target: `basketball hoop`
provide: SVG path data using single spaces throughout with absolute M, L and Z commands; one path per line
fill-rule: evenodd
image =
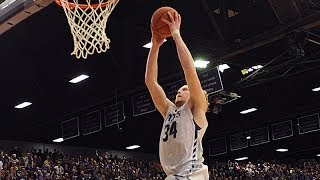
M 65 13 L 67 17 L 74 43 L 74 49 L 71 55 L 75 55 L 77 59 L 82 58 L 86 59 L 88 55 L 93 55 L 96 51 L 97 53 L 106 52 L 109 48 L 110 39 L 107 36 L 105 30 L 107 21 L 109 16 L 119 1 L 120 0 L 108 0 L 107 2 L 103 2 L 103 0 L 99 0 L 98 4 L 91 4 L 91 0 L 86 0 L 86 4 L 79 4 L 79 0 L 71 0 L 74 2 L 70 2 L 67 0 L 55 0 L 55 2 L 63 8 Z

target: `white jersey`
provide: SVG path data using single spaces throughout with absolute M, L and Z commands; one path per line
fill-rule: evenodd
M 170 106 L 167 111 L 164 121 L 160 138 L 159 147 L 160 161 L 162 166 L 164 170 L 167 175 L 172 175 L 176 176 L 185 177 L 202 168 L 204 159 L 203 160 L 202 153 L 203 155 L 202 140 L 203 136 L 206 130 L 206 127 L 201 129 L 199 127 L 195 122 L 191 111 L 187 103 L 186 103 L 178 109 L 174 106 Z

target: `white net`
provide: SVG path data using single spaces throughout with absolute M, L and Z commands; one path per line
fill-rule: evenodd
M 74 45 L 74 49 L 71 55 L 75 55 L 79 60 L 82 56 L 85 60 L 89 55 L 96 53 L 106 52 L 109 48 L 110 39 L 107 36 L 105 31 L 108 18 L 112 11 L 119 1 L 120 0 L 110 0 L 107 2 L 103 2 L 103 0 L 99 0 L 99 3 L 95 5 L 91 4 L 90 0 L 86 0 L 86 4 L 79 4 L 78 0 L 73 0 L 73 3 L 66 0 L 59 0 L 60 2 L 55 1 L 62 6 L 67 17 L 71 32 L 73 36 Z

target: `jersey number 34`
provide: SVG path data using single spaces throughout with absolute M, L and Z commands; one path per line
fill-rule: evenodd
M 176 124 L 177 124 L 176 121 L 174 121 L 170 124 L 172 125 L 168 124 L 166 125 L 165 128 L 165 136 L 163 138 L 163 142 L 166 142 L 168 140 L 169 136 L 173 135 L 173 138 L 176 138 L 177 131 Z

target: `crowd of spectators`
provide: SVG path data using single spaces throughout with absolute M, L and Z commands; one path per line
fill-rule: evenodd
M 10 180 L 13 179 L 37 179 L 41 180 L 50 179 L 67 179 L 78 180 L 82 179 L 113 180 L 165 180 L 165 175 L 158 160 L 145 160 L 114 156 L 107 152 L 102 155 L 97 154 L 89 156 L 80 155 L 75 157 L 62 152 L 57 151 L 56 149 L 51 152 L 46 149 L 43 153 L 41 149 L 34 149 L 30 152 L 24 152 L 16 147 L 11 150 L 0 149 L 0 179 Z M 258 161 L 254 163 L 246 161 L 240 162 L 236 161 L 220 162 L 213 162 L 208 165 L 209 168 L 210 180 L 214 180 L 267 179 L 313 180 L 320 179 L 320 163 L 319 159 L 306 159 L 292 162 L 280 162 L 272 161 L 266 162 L 262 161 Z
M 158 161 L 153 161 L 137 159 L 130 159 L 124 157 L 120 158 L 104 152 L 103 155 L 99 155 L 85 156 L 80 155 L 76 157 L 60 152 L 55 149 L 53 152 L 46 150 L 43 153 L 41 149 L 35 150 L 35 149 L 30 152 L 22 153 L 22 151 L 15 148 L 14 150 L 7 152 L 3 149 L 0 149 L 0 179 L 4 179 L 8 180 L 15 179 L 33 179 L 41 180 L 52 179 L 64 179 L 81 180 L 86 179 L 107 180 L 111 180 L 115 179 L 119 180 L 138 179 L 163 179 L 165 177 L 160 164 Z
M 210 178 L 216 180 L 221 180 L 219 179 L 228 180 L 250 179 L 259 180 L 266 180 L 264 179 L 271 180 L 320 180 L 320 163 L 319 159 L 300 159 L 302 160 L 285 161 L 275 160 L 267 162 L 259 160 L 255 163 L 247 161 L 242 162 L 236 161 L 221 162 L 217 162 L 211 163 L 210 172 Z

